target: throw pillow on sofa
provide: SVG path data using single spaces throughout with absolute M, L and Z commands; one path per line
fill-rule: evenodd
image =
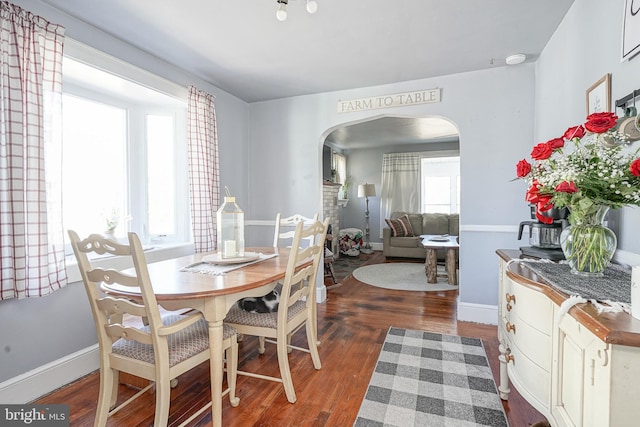
M 405 214 L 394 220 L 392 219 L 385 219 L 385 221 L 391 230 L 391 237 L 413 237 L 414 235 L 413 231 L 408 215 Z

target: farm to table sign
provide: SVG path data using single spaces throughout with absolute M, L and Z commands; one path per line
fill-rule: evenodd
M 394 94 L 348 100 L 339 100 L 337 106 L 337 112 L 340 113 L 362 111 L 374 109 L 414 105 L 440 102 L 440 88 L 431 89 Z

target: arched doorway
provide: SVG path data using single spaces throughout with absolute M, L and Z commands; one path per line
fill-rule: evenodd
M 378 115 L 366 119 L 342 123 L 325 131 L 321 139 L 322 147 L 321 169 L 323 173 L 323 208 L 325 217 L 331 217 L 332 228 L 336 230 L 348 227 L 363 228 L 365 222 L 364 215 L 364 201 L 357 199 L 357 184 L 372 183 L 377 187 L 378 197 L 369 199 L 371 242 L 376 250 L 376 243 L 381 249 L 380 229 L 380 190 L 383 153 L 408 152 L 432 153 L 440 157 L 446 152 L 459 154 L 459 134 L 457 126 L 449 119 L 439 116 L 410 117 L 406 116 Z M 338 190 L 331 187 L 331 159 L 334 150 L 347 156 L 347 178 L 350 184 L 346 201 L 336 203 L 336 199 L 342 199 L 342 194 L 338 195 Z

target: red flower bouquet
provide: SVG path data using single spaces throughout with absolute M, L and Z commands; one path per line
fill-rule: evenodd
M 560 137 L 536 145 L 531 152 L 532 161 L 520 160 L 516 166 L 517 178 L 526 180 L 529 184 L 525 198 L 528 202 L 536 205 L 536 213 L 538 220 L 544 223 L 552 223 L 552 219 L 541 214 L 553 207 L 559 208 L 566 207 L 570 210 L 569 221 L 571 225 L 563 230 L 560 239 L 562 249 L 573 273 L 584 275 L 602 275 L 616 249 L 617 241 L 615 234 L 602 223 L 609 209 L 635 205 L 640 207 L 640 166 L 639 149 L 632 153 L 624 147 L 627 143 L 624 135 L 614 129 L 618 118 L 612 113 L 596 113 L 588 116 L 585 124 L 571 127 Z
M 625 153 L 624 147 L 626 143 L 625 137 L 614 129 L 618 117 L 612 113 L 595 113 L 588 116 L 585 124 L 571 127 L 562 136 L 536 145 L 531 152 L 532 161 L 520 160 L 516 166 L 517 178 L 526 180 L 529 184 L 525 199 L 529 202 L 535 204 L 538 218 L 542 222 L 549 223 L 553 220 L 540 214 L 554 207 L 568 207 L 571 213 L 570 220 L 572 224 L 581 223 L 585 216 L 598 205 L 606 205 L 613 208 L 631 205 L 640 206 L 640 160 L 637 149 L 634 153 Z

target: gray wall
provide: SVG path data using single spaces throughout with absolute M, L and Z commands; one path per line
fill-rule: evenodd
M 640 56 L 621 63 L 621 41 L 624 0 L 601 1 L 597 0 L 578 0 L 573 5 L 536 64 L 537 83 L 535 97 L 536 106 L 535 111 L 536 123 L 535 142 L 543 142 L 562 135 L 567 128 L 584 122 L 586 116 L 585 97 L 585 90 L 607 73 L 611 73 L 612 93 L 612 109 L 615 101 L 640 88 Z M 629 253 L 640 254 L 640 241 L 636 231 L 640 223 L 640 207 L 628 207 L 613 213 L 618 231 L 618 248 Z M 640 146 L 640 141 L 631 145 L 634 150 Z M 621 117 L 624 113 L 620 108 L 615 112 Z M 635 101 L 640 105 L 640 97 Z
M 475 304 L 495 305 L 497 298 L 497 279 L 495 250 L 508 243 L 508 248 L 517 245 L 515 230 L 506 239 L 495 226 L 514 226 L 529 215 L 522 188 L 510 181 L 515 174 L 514 165 L 524 152 L 528 152 L 533 139 L 534 65 L 529 63 L 517 67 L 501 68 L 381 86 L 290 98 L 250 104 L 250 171 L 249 190 L 253 204 L 251 214 L 259 218 L 269 217 L 277 212 L 313 212 L 321 210 L 322 144 L 326 135 L 342 124 L 384 115 L 398 115 L 412 117 L 440 116 L 452 120 L 459 128 L 461 161 L 461 238 L 465 243 L 460 252 L 460 301 Z M 430 88 L 442 87 L 442 103 L 342 114 L 336 112 L 337 101 Z M 378 170 L 352 171 L 348 172 L 362 180 L 380 184 Z M 379 222 L 379 201 L 373 205 L 371 224 Z M 373 155 L 364 153 L 363 163 L 381 162 Z M 361 210 L 362 200 L 356 199 L 351 209 Z M 289 165 L 273 174 L 274 165 Z M 270 194 L 270 188 L 278 188 L 282 193 Z M 274 181 L 263 179 L 270 174 Z M 480 233 L 478 239 L 468 236 Z M 464 271 L 474 272 L 467 276 Z
M 42 298 L 0 301 L 0 382 L 8 379 L 97 343 L 93 321 L 83 286 L 79 283 L 73 283 L 61 290 Z M 246 160 L 248 148 L 247 124 L 248 120 L 248 106 L 245 102 L 166 63 L 66 15 L 37 0 L 21 0 L 19 6 L 66 27 L 66 36 L 96 48 L 184 86 L 192 84 L 215 95 L 218 129 L 221 179 L 221 185 L 228 185 L 237 196 L 241 206 L 246 205 L 248 194 Z

